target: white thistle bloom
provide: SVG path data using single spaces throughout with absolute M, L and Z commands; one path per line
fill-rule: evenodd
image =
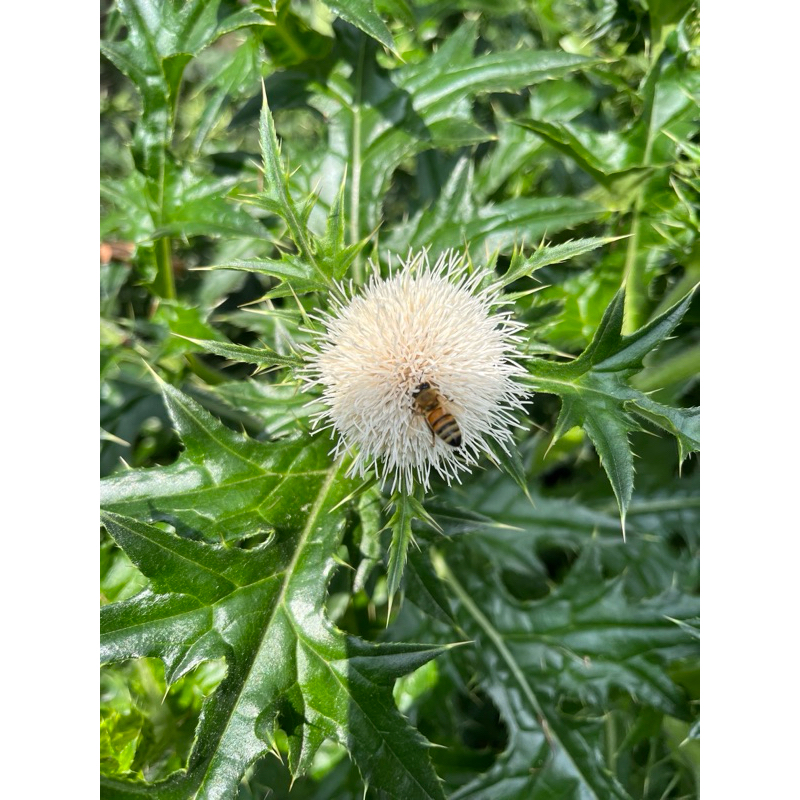
M 318 318 L 326 330 L 316 334 L 316 349 L 307 348 L 309 359 L 303 377 L 306 389 L 323 386 L 322 400 L 327 407 L 315 421 L 323 420 L 339 434 L 333 455 L 349 450 L 355 453 L 351 473 L 363 475 L 372 468 L 384 479 L 410 492 L 416 480 L 427 490 L 432 467 L 449 483 L 476 462 L 491 438 L 507 450 L 515 415 L 528 392 L 513 379 L 526 373 L 514 360 L 522 357 L 516 346 L 521 325 L 510 318 L 510 312 L 493 310 L 503 303 L 498 284 L 479 289 L 486 272 L 468 273 L 464 257 L 448 250 L 431 268 L 426 250 L 408 258 L 387 280 L 374 273 L 362 291 L 349 298 L 340 286 L 341 296 L 334 296 L 331 311 Z M 435 435 L 415 402 L 415 395 L 425 382 L 438 392 L 443 410 L 454 417 L 461 434 L 460 446 L 455 447 Z

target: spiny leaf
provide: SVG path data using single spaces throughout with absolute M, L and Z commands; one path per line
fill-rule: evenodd
M 229 550 L 221 546 L 210 548 L 198 542 L 183 538 L 143 523 L 106 511 L 100 518 L 110 534 L 131 559 L 151 581 L 155 590 L 170 590 L 184 593 L 209 604 L 231 592 L 236 586 L 224 574 L 229 571 L 237 553 L 244 558 L 248 557 L 245 551 Z
M 301 254 L 325 285 L 330 285 L 331 278 L 318 262 L 312 241 L 308 237 L 306 225 L 291 196 L 282 161 L 281 154 L 273 119 L 269 107 L 265 90 L 262 84 L 262 106 L 259 125 L 260 145 L 264 169 L 266 197 L 278 203 L 272 208 L 279 213 L 287 223 L 291 235 Z
M 390 503 L 394 505 L 394 512 L 386 526 L 392 530 L 387 577 L 387 591 L 389 598 L 389 606 L 387 617 L 391 612 L 392 600 L 399 588 L 406 562 L 409 545 L 414 542 L 414 535 L 412 529 L 412 522 L 416 519 L 424 522 L 436 530 L 441 530 L 436 522 L 425 509 L 420 501 L 414 496 L 398 491 L 392 496 Z
M 530 494 L 527 483 L 527 478 L 519 449 L 516 442 L 511 442 L 507 450 L 497 442 L 492 441 L 488 443 L 492 458 L 506 473 L 510 475 L 530 501 Z
M 146 788 L 147 795 L 161 799 L 233 797 L 246 768 L 273 747 L 279 729 L 288 737 L 288 766 L 295 777 L 306 774 L 323 739 L 332 738 L 348 749 L 366 781 L 392 797 L 444 798 L 422 738 L 396 710 L 391 696 L 393 682 L 441 653 L 442 647 L 412 644 L 370 644 L 341 633 L 324 616 L 326 588 L 348 513 L 342 501 L 352 492 L 352 482 L 344 478 L 346 463 L 328 464 L 325 442 L 258 443 L 225 428 L 187 396 L 164 383 L 164 400 L 187 448 L 174 465 L 126 473 L 103 482 L 107 529 L 153 584 L 133 599 L 103 607 L 101 630 L 104 662 L 145 656 L 162 658 L 170 683 L 204 661 L 225 658 L 227 677 L 205 702 L 187 770 Z M 209 542 L 233 527 L 240 537 L 272 532 L 266 541 L 249 550 Z M 142 792 L 143 786 L 106 778 L 103 792 L 110 797 L 134 797 Z M 178 533 L 164 531 L 147 522 L 168 519 Z M 120 514 L 137 514 L 138 520 Z
M 625 533 L 625 519 L 634 484 L 633 454 L 629 442 L 629 433 L 642 429 L 633 414 L 647 419 L 678 438 L 680 463 L 689 453 L 699 449 L 699 412 L 670 409 L 655 402 L 630 385 L 630 377 L 641 369 L 643 358 L 671 334 L 688 309 L 693 293 L 689 294 L 671 308 L 631 335 L 623 335 L 624 291 L 619 291 L 609 306 L 591 342 L 577 359 L 565 364 L 533 358 L 527 363 L 531 374 L 527 379 L 536 390 L 559 395 L 562 400 L 562 408 L 553 436 L 553 443 L 573 427 L 582 426 L 592 441 L 611 484 L 619 506 L 623 537 Z
M 275 365 L 297 367 L 303 363 L 301 357 L 292 355 L 282 355 L 265 346 L 259 349 L 230 343 L 181 337 L 202 347 L 210 353 L 229 358 L 235 361 L 257 364 L 262 367 L 266 367 Z
M 591 251 L 622 237 L 594 237 L 570 241 L 562 244 L 551 246 L 540 246 L 529 258 L 524 258 L 521 252 L 515 253 L 508 270 L 501 278 L 500 283 L 505 286 L 523 277 L 529 277 L 536 271 L 546 266 L 566 261 Z
M 325 288 L 326 284 L 320 280 L 318 275 L 305 259 L 292 254 L 286 254 L 280 259 L 261 258 L 257 259 L 235 259 L 227 261 L 205 268 L 211 270 L 232 270 L 265 275 L 278 278 L 288 283 L 296 293 L 301 294 L 319 290 Z
M 562 707 L 561 698 L 571 697 L 589 708 L 605 706 L 612 692 L 623 690 L 642 703 L 683 718 L 688 712 L 685 695 L 663 672 L 663 664 L 697 651 L 696 641 L 674 621 L 692 620 L 697 612 L 697 600 L 672 592 L 652 599 L 632 601 L 625 596 L 619 579 L 603 581 L 597 547 L 589 547 L 557 590 L 542 600 L 525 603 L 515 600 L 473 570 L 460 570 L 459 577 L 441 553 L 434 553 L 434 566 L 452 588 L 458 603 L 455 616 L 461 628 L 476 641 L 476 647 L 455 653 L 476 676 L 477 684 L 492 698 L 509 730 L 508 746 L 491 769 L 451 795 L 459 800 L 515 800 L 522 797 L 550 796 L 629 800 L 630 796 L 611 772 L 603 767 L 604 759 L 600 751 L 603 725 L 590 712 L 571 719 Z
M 679 463 L 682 464 L 688 456 L 694 452 L 698 452 L 700 448 L 700 407 L 684 408 L 673 408 L 656 402 L 646 396 L 642 396 L 628 402 L 627 407 L 639 415 L 649 420 L 659 427 L 672 433 L 676 438 L 679 448 Z
M 341 18 L 354 25 L 391 50 L 395 49 L 394 41 L 390 32 L 376 10 L 374 0 L 324 0 L 325 4 Z

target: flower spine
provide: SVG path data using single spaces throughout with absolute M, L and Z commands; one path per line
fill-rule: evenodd
M 449 483 L 463 470 L 470 471 L 492 438 L 507 452 L 515 410 L 520 410 L 527 392 L 514 378 L 526 374 L 517 362 L 520 324 L 512 320 L 509 312 L 495 309 L 503 304 L 498 284 L 480 288 L 486 272 L 469 273 L 464 257 L 448 250 L 431 267 L 426 250 L 409 256 L 388 279 L 381 279 L 376 270 L 360 293 L 340 286 L 329 312 L 316 318 L 325 328 L 316 334 L 315 348 L 307 348 L 308 363 L 303 375 L 306 390 L 321 385 L 326 408 L 315 421 L 339 433 L 333 455 L 349 450 L 355 455 L 351 473 L 363 475 L 372 468 L 384 481 L 392 479 L 393 487 L 410 492 L 416 481 L 428 490 L 432 468 Z M 455 419 L 462 438 L 457 448 L 435 434 L 427 416 L 415 401 L 424 383 L 433 388 L 441 400 L 441 409 Z

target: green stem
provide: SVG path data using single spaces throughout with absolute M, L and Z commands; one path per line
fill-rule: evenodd
M 605 740 L 606 760 L 612 773 L 616 774 L 617 750 L 617 731 L 614 717 L 612 713 L 608 712 L 605 716 L 604 722 L 605 734 Z
M 166 299 L 176 299 L 176 292 L 171 254 L 171 241 L 169 237 L 162 237 L 156 244 L 155 250 L 157 269 L 157 274 L 153 286 L 155 293 L 159 296 Z
M 633 212 L 633 217 L 627 247 L 624 270 L 625 302 L 622 332 L 627 335 L 631 334 L 641 327 L 645 318 L 647 305 L 646 288 L 644 277 L 643 263 L 639 253 L 639 245 L 641 226 L 641 216 L 643 201 L 643 189 L 639 188 Z
M 624 276 L 626 291 L 622 332 L 628 336 L 640 328 L 646 322 L 648 306 L 647 289 L 644 272 L 645 260 L 639 248 L 645 192 L 648 181 L 644 181 L 637 190 L 630 235 L 626 256 Z M 642 166 L 646 168 L 651 165 L 653 147 L 656 133 L 653 129 L 652 121 L 654 97 L 650 97 L 644 113 L 647 117 L 647 136 L 643 155 Z M 653 59 L 651 69 L 655 72 L 660 70 L 658 59 Z
M 631 378 L 631 385 L 638 390 L 645 392 L 655 391 L 695 377 L 699 373 L 700 365 L 700 345 L 695 345 L 673 356 L 662 363 L 645 368 L 641 373 Z
M 195 375 L 203 380 L 207 385 L 218 385 L 229 379 L 218 370 L 206 364 L 199 358 L 197 354 L 190 353 L 185 355 L 186 360 L 191 370 Z
M 360 182 L 362 165 L 361 160 L 361 140 L 362 136 L 361 123 L 361 108 L 363 85 L 363 70 L 365 54 L 365 39 L 362 35 L 358 61 L 354 78 L 354 94 L 352 136 L 352 172 L 350 186 L 350 244 L 354 244 L 360 240 Z M 354 279 L 358 285 L 362 282 L 363 274 L 360 256 L 356 256 L 352 266 Z

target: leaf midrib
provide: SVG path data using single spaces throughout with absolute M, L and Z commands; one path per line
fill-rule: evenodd
M 242 695 L 249 683 L 254 668 L 259 661 L 259 656 L 266 643 L 267 635 L 274 621 L 279 608 L 285 609 L 285 598 L 297 564 L 316 523 L 317 518 L 342 467 L 344 461 L 338 461 L 327 470 L 328 476 L 320 488 L 316 499 L 311 509 L 305 526 L 296 546 L 293 557 L 286 569 L 280 592 L 263 626 L 259 644 L 251 660 L 240 686 L 223 729 L 217 738 L 213 749 L 207 759 L 207 768 L 194 796 L 205 786 L 210 767 L 214 762 L 220 749 L 221 744 L 225 739 L 234 714 L 240 703 Z
M 640 394 L 635 390 L 630 390 L 626 397 L 620 398 L 606 391 L 590 386 L 576 382 L 537 375 L 533 373 L 529 373 L 524 379 L 533 384 L 536 382 L 543 385 L 552 384 L 567 387 L 572 390 L 577 394 L 585 393 L 598 395 L 615 403 L 619 403 L 621 399 L 628 400 L 634 399 Z M 540 385 L 538 386 L 534 385 L 534 389 L 542 392 L 556 394 L 563 397 L 563 392 L 552 392 Z M 588 374 L 592 370 L 590 369 L 578 376 L 576 381 Z M 623 385 L 619 388 L 628 388 Z
M 436 557 L 439 565 L 443 566 L 444 575 L 450 583 L 465 608 L 490 639 L 507 665 L 515 679 L 530 703 L 540 720 L 546 721 L 547 717 L 535 693 L 513 655 L 506 646 L 502 636 L 480 610 L 465 589 L 458 581 L 442 557 L 438 553 Z M 549 738 L 559 746 L 596 800 L 604 800 L 595 791 L 592 782 L 580 768 L 569 749 L 565 745 L 551 725 L 548 724 L 549 732 Z

